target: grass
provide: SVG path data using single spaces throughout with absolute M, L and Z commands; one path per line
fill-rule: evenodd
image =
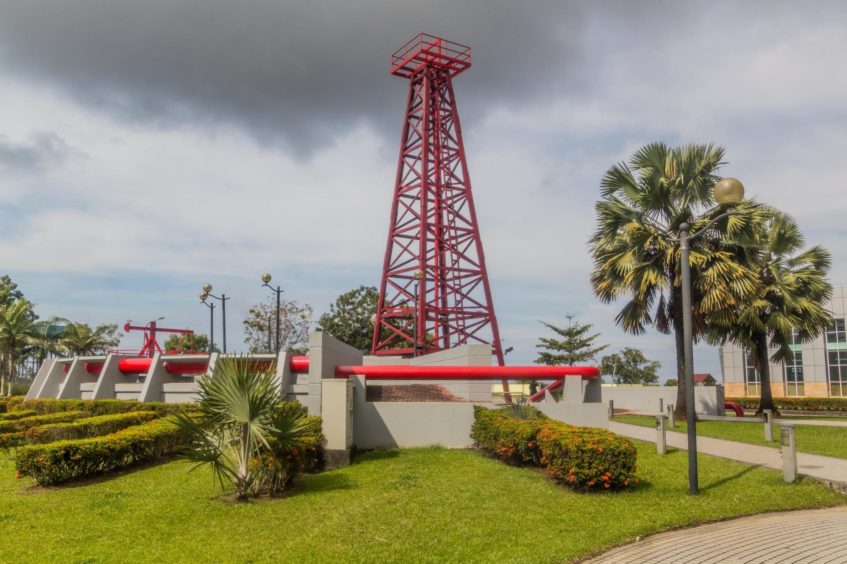
M 803 452 L 847 459 L 847 427 L 819 427 L 796 424 L 797 450 Z M 764 423 L 739 423 L 727 421 L 697 421 L 697 431 L 698 435 L 779 448 L 780 425 L 774 424 L 773 433 L 774 441 L 766 442 L 764 438 Z M 655 417 L 639 415 L 615 415 L 615 421 L 650 427 L 655 427 Z M 686 434 L 687 428 L 685 421 L 677 421 L 674 429 L 667 429 Z
M 178 461 L 145 468 L 106 479 L 53 489 L 34 488 L 28 481 L 13 479 L 13 461 L 0 453 L 0 551 L 5 560 L 19 562 L 66 561 L 106 562 L 125 561 L 358 561 L 427 562 L 460 561 L 498 562 L 503 561 L 558 562 L 576 559 L 654 532 L 751 513 L 843 504 L 847 499 L 810 480 L 786 485 L 779 473 L 707 456 L 700 456 L 701 496 L 687 496 L 687 453 L 679 451 L 660 458 L 653 445 L 638 442 L 641 483 L 636 490 L 622 493 L 578 494 L 551 483 L 540 471 L 508 466 L 474 452 L 435 448 L 382 451 L 363 454 L 348 468 L 303 477 L 301 485 L 286 497 L 248 503 L 227 502 L 205 468 L 188 474 L 189 464 Z

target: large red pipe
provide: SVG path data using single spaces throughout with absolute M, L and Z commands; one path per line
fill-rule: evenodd
M 301 356 L 291 356 L 289 362 L 289 368 L 292 373 L 307 373 L 309 369 L 309 356 Z
M 453 380 L 498 380 L 502 379 L 513 380 L 558 379 L 569 376 L 579 376 L 585 379 L 593 379 L 599 377 L 599 371 L 597 367 L 583 366 L 534 366 L 530 367 L 508 366 L 400 366 L 375 365 L 371 366 L 337 366 L 335 370 L 335 376 L 341 378 L 353 375 L 361 375 L 373 379 L 430 379 Z
M 125 373 L 143 373 L 148 372 L 152 359 L 148 358 L 126 358 L 120 360 L 118 364 L 118 370 Z M 208 365 L 208 361 L 203 362 L 189 363 L 177 363 L 165 362 L 165 370 L 173 374 L 188 374 L 204 372 Z M 289 363 L 290 369 L 292 373 L 304 373 L 309 371 L 309 357 L 305 356 L 291 356 Z M 102 367 L 102 363 L 86 363 L 86 370 L 93 374 L 98 375 Z M 258 369 L 267 370 L 271 365 L 273 361 L 259 360 L 253 363 Z

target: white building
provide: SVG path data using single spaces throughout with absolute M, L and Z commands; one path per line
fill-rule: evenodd
M 818 397 L 847 397 L 847 333 L 845 327 L 847 287 L 835 287 L 829 308 L 833 315 L 833 323 L 823 335 L 810 342 L 793 344 L 794 359 L 791 363 L 770 364 L 771 388 L 774 397 L 795 396 Z M 720 348 L 720 357 L 726 397 L 758 396 L 762 392 L 758 371 L 754 369 L 749 352 L 734 345 L 728 345 Z

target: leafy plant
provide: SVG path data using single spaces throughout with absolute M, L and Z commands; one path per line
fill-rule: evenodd
M 225 359 L 213 376 L 200 379 L 196 414 L 178 414 L 177 423 L 192 438 L 183 456 L 198 463 L 195 467 L 209 465 L 223 488 L 227 482 L 234 485 L 239 498 L 243 499 L 270 492 L 268 484 L 258 480 L 255 462 L 276 452 L 306 447 L 308 435 L 314 431 L 303 412 L 291 411 L 280 413 L 277 407 L 281 399 L 273 371 L 269 370 L 257 372 L 249 363 Z

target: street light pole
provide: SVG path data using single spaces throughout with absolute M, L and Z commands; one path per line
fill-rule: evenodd
M 205 303 L 207 298 L 211 297 L 212 298 L 221 301 L 222 323 L 222 335 L 223 353 L 227 353 L 226 330 L 226 301 L 230 299 L 223 292 L 220 297 L 211 294 L 213 287 L 209 282 L 203 285 L 200 295 L 201 301 Z
M 264 287 L 267 287 L 276 294 L 276 324 L 275 347 L 276 354 L 278 355 L 280 351 L 280 318 L 281 294 L 283 291 L 279 285 L 274 289 L 269 283 L 273 277 L 268 273 L 264 273 L 261 277 Z
M 205 292 L 201 292 L 199 297 L 201 301 L 204 305 L 210 309 L 210 329 L 208 349 L 209 353 L 213 352 L 214 348 L 214 310 L 215 306 L 214 303 L 207 303 L 206 300 L 208 296 Z
M 692 286 L 690 268 L 690 240 L 700 236 L 718 220 L 737 214 L 731 209 L 714 218 L 693 235 L 689 233 L 690 225 L 685 222 L 679 225 L 679 239 L 681 258 L 681 277 L 684 350 L 684 373 L 687 428 L 688 451 L 689 494 L 696 495 L 699 491 L 699 481 L 698 472 L 695 397 L 693 381 L 693 342 L 692 301 Z M 743 184 L 735 178 L 725 178 L 715 185 L 713 192 L 716 202 L 722 206 L 734 206 L 742 201 L 744 194 Z
M 691 282 L 689 258 L 690 253 L 689 244 L 689 223 L 682 223 L 679 228 L 679 237 L 681 256 L 681 272 L 684 350 L 684 377 L 686 388 L 686 412 L 687 420 L 689 491 L 690 495 L 695 495 L 699 492 L 698 477 L 695 402 L 693 383 L 693 343 L 691 293 Z

